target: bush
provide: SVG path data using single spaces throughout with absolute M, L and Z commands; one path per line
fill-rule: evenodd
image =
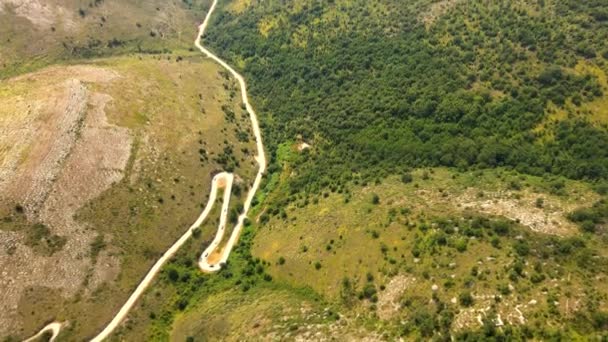
M 378 195 L 377 194 L 373 194 L 372 199 L 372 204 L 376 205 L 380 203 L 380 199 Z
M 467 240 L 463 238 L 459 238 L 455 243 L 455 247 L 457 251 L 461 252 L 465 252 L 467 249 Z
M 602 330 L 606 331 L 608 328 L 608 312 L 593 312 L 591 316 L 593 323 L 594 327 L 599 330 L 601 329 Z
M 362 291 L 363 297 L 369 299 L 370 299 L 375 295 L 377 294 L 377 291 L 373 283 L 367 283 L 364 287 Z
M 198 227 L 197 227 L 192 230 L 192 236 L 195 238 L 199 238 L 201 235 L 201 229 Z
M 469 307 L 473 305 L 474 303 L 474 299 L 471 294 L 470 292 L 464 292 L 459 295 L 459 302 L 462 306 Z
M 173 281 L 171 282 L 176 282 L 179 278 L 179 272 L 174 268 L 169 268 L 167 275 L 168 275 L 169 280 Z
M 539 197 L 539 198 L 536 199 L 535 203 L 535 207 L 538 208 L 543 208 L 544 206 L 544 199 Z
M 578 223 L 581 229 L 585 232 L 594 232 L 598 224 L 603 223 L 608 217 L 608 202 L 605 200 L 600 200 L 591 207 L 578 209 L 568 214 L 568 219 L 573 222 Z
M 591 233 L 595 232 L 596 227 L 594 223 L 588 219 L 580 224 L 580 228 L 581 228 L 583 232 L 587 232 Z
M 530 278 L 530 281 L 535 284 L 537 284 L 541 282 L 545 279 L 545 276 L 542 274 L 538 273 L 534 273 Z
M 23 214 L 25 210 L 23 206 L 19 204 L 17 204 L 16 206 L 15 204 L 15 209 L 16 213 L 21 214 Z
M 102 234 L 98 234 L 90 245 L 91 247 L 91 256 L 94 260 L 102 250 L 106 247 L 106 244 L 104 240 L 104 236 Z
M 511 223 L 508 221 L 503 219 L 499 219 L 491 222 L 491 226 L 495 233 L 501 236 L 506 236 L 509 232 L 510 227 Z
M 511 291 L 508 284 L 500 284 L 497 286 L 497 290 L 503 295 L 506 296 L 512 293 L 511 292 Z
M 402 182 L 408 184 L 406 183 L 411 183 L 413 181 L 413 177 L 412 177 L 411 173 L 406 173 L 402 175 L 401 180 Z
M 527 256 L 529 253 L 530 248 L 526 242 L 521 240 L 514 243 L 513 247 L 516 253 L 520 256 Z

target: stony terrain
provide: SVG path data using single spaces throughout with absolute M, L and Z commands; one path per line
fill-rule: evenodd
M 34 249 L 22 243 L 26 233 L 17 231 L 0 231 L 0 268 L 3 274 L 0 290 L 3 296 L 0 321 L 4 322 L 2 335 L 15 329 L 14 320 L 17 316 L 18 302 L 24 290 L 30 287 L 43 287 L 62 290 L 65 296 L 73 296 L 81 286 L 92 260 L 88 256 L 95 233 L 72 219 L 78 209 L 123 177 L 123 172 L 129 158 L 132 139 L 127 129 L 108 124 L 104 107 L 113 99 L 107 95 L 90 91 L 85 82 L 111 82 L 118 77 L 114 72 L 100 68 L 70 68 L 61 73 L 73 76 L 62 78 L 55 69 L 43 75 L 51 82 L 36 82 L 43 76 L 38 74 L 13 79 L 2 85 L 4 89 L 19 89 L 26 82 L 32 85 L 26 96 L 20 94 L 15 96 L 17 104 L 2 100 L 3 116 L 12 122 L 3 127 L 2 143 L 4 147 L 0 183 L 1 203 L 5 212 L 20 207 L 28 221 L 45 225 L 51 233 L 66 240 L 61 249 L 49 255 L 37 255 Z M 103 253 L 87 288 L 94 288 L 104 281 L 112 280 L 117 270 L 117 260 Z M 25 107 L 26 113 L 10 114 Z M 35 102 L 29 102 L 28 98 L 36 98 Z M 25 118 L 18 122 L 15 117 Z
M 228 161 L 253 167 L 253 157 L 242 151 L 254 151 L 244 140 L 234 146 L 236 132 L 249 135 L 246 115 L 226 116 L 238 107 L 229 91 L 235 87 L 209 62 L 203 62 L 201 57 L 165 57 L 135 57 L 103 60 L 81 65 L 52 67 L 8 79 L 0 84 L 0 237 L 0 307 L 0 336 L 17 335 L 26 336 L 36 331 L 44 321 L 57 316 L 72 322 L 77 314 L 84 319 L 78 323 L 87 332 L 101 328 L 99 315 L 110 315 L 154 259 L 153 254 L 161 252 L 196 219 L 213 173 Z M 154 240 L 133 232 L 133 227 L 159 232 Z M 117 215 L 115 209 L 105 210 L 129 202 L 130 215 Z M 113 305 L 103 299 L 104 291 L 112 291 Z M 125 282 L 124 288 L 107 286 L 116 281 Z M 162 196 L 171 201 L 164 210 Z M 88 309 L 101 304 L 106 306 L 101 310 Z M 239 173 L 240 179 L 249 177 L 249 172 Z M 135 238 L 148 245 L 140 247 Z M 224 143 L 215 136 L 224 136 Z

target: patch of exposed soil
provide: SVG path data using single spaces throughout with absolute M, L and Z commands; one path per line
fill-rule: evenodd
M 443 1 L 436 2 L 431 5 L 428 10 L 420 15 L 420 19 L 427 27 L 433 24 L 437 19 L 443 15 L 450 9 L 457 5 L 457 4 L 463 0 L 441 0 Z
M 403 294 L 412 283 L 415 282 L 415 278 L 410 277 L 403 275 L 398 275 L 391 279 L 389 283 L 386 286 L 385 290 L 379 293 L 377 311 L 379 318 L 385 320 L 391 319 L 399 310 L 401 306 L 400 300 Z

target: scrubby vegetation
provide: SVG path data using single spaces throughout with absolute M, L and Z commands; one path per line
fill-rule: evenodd
M 580 336 L 601 336 L 607 295 L 602 279 L 606 276 L 605 233 L 606 222 L 605 185 L 608 178 L 608 134 L 602 106 L 606 98 L 606 9 L 602 1 L 409 1 L 300 1 L 285 3 L 253 2 L 242 11 L 242 1 L 227 2 L 205 37 L 217 52 L 242 70 L 248 80 L 263 126 L 265 139 L 272 158 L 253 253 L 271 262 L 272 280 L 306 285 L 343 305 L 345 312 L 371 311 L 369 321 L 407 322 L 383 329 L 388 335 L 429 338 L 451 335 L 458 339 L 529 338 L 543 339 Z M 382 293 L 390 293 L 390 281 L 406 277 L 399 313 L 387 320 Z M 498 181 L 486 182 L 487 169 L 498 169 Z M 313 148 L 301 151 L 293 146 L 303 140 Z M 444 173 L 433 167 L 450 167 L 450 182 Z M 542 327 L 551 322 L 559 329 Z M 285 261 L 277 264 L 275 252 Z
M 596 232 L 596 230 L 601 230 L 605 235 L 608 216 L 608 202 L 606 199 L 602 199 L 589 208 L 581 208 L 576 210 L 569 214 L 568 218 L 574 222 L 578 223 L 584 232 Z
M 253 253 L 266 261 L 274 255 L 282 255 L 286 263 L 268 265 L 274 280 L 296 286 L 309 286 L 333 302 L 340 303 L 340 312 L 346 315 L 358 315 L 372 322 L 383 322 L 383 332 L 392 338 L 403 337 L 408 339 L 453 336 L 459 339 L 491 337 L 523 339 L 570 338 L 579 334 L 602 337 L 601 320 L 607 309 L 608 288 L 604 284 L 608 262 L 603 240 L 593 235 L 579 235 L 575 225 L 567 237 L 532 231 L 530 221 L 507 218 L 511 213 L 494 214 L 488 203 L 525 203 L 524 207 L 513 209 L 518 213 L 558 210 L 562 221 L 553 225 L 567 224 L 567 217 L 595 217 L 596 209 L 577 209 L 570 215 L 567 203 L 578 197 L 592 196 L 591 190 L 582 183 L 566 181 L 559 195 L 551 195 L 552 187 L 540 178 L 502 171 L 487 171 L 484 175 L 430 169 L 427 182 L 404 183 L 397 177 L 391 177 L 378 184 L 354 187 L 348 194 L 333 193 L 307 205 L 299 201 L 287 208 L 289 220 L 276 216 L 260 227 L 253 244 Z M 370 193 L 384 193 L 382 201 L 377 204 L 370 203 Z M 534 198 L 547 198 L 543 209 L 536 207 Z M 519 183 L 518 190 L 508 192 L 516 178 Z M 412 172 L 413 179 L 422 179 L 420 170 Z M 485 212 L 473 204 L 477 202 L 488 206 Z M 352 199 L 347 204 L 340 200 L 344 195 Z M 299 244 L 293 244 L 293 236 L 299 236 Z M 468 194 L 482 193 L 483 198 Z M 299 245 L 308 246 L 305 253 Z M 318 264 L 324 266 L 319 269 L 311 267 Z

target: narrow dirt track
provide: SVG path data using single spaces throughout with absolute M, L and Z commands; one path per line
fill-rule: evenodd
M 219 173 L 213 178 L 211 191 L 208 203 L 199 217 L 192 225 L 163 255 L 151 268 L 132 294 L 112 320 L 91 342 L 99 342 L 109 337 L 126 317 L 138 299 L 152 282 L 163 266 L 192 235 L 192 230 L 200 226 L 209 214 L 216 200 L 219 182 L 224 180 L 225 186 L 219 226 L 213 241 L 202 254 L 198 264 L 200 269 L 205 272 L 215 272 L 220 270 L 222 264 L 226 262 L 232 249 L 237 241 L 253 199 L 261 183 L 262 177 L 266 167 L 266 161 L 261 134 L 256 114 L 249 102 L 244 78 L 225 62 L 201 45 L 200 41 L 219 0 L 214 0 L 203 22 L 199 27 L 198 35 L 195 41 L 195 45 L 201 52 L 221 65 L 231 73 L 237 80 L 241 90 L 242 100 L 250 117 L 256 141 L 257 153 L 255 159 L 259 167 L 255 180 L 248 192 L 246 199 L 243 205 L 243 212 L 239 215 L 238 220 L 226 245 L 222 251 L 217 263 L 209 264 L 208 259 L 209 255 L 218 247 L 224 236 L 229 203 L 234 174 L 225 172 Z M 53 332 L 52 342 L 60 332 L 61 326 L 66 323 L 54 322 L 44 327 L 39 333 L 24 342 L 28 342 L 41 336 L 45 331 L 49 330 Z
M 218 262 L 214 264 L 209 264 L 207 258 L 217 246 L 210 245 L 202 254 L 199 260 L 199 266 L 201 270 L 209 272 L 218 271 L 221 267 L 220 265 L 226 262 L 232 249 L 237 241 L 253 199 L 261 183 L 262 177 L 266 167 L 266 161 L 261 134 L 256 114 L 248 99 L 246 84 L 244 78 L 229 65 L 203 46 L 200 43 L 212 14 L 216 7 L 218 0 L 214 1 L 204 21 L 199 27 L 199 34 L 195 44 L 197 48 L 206 55 L 221 65 L 231 73 L 237 80 L 241 89 L 242 101 L 245 106 L 248 113 L 249 113 L 256 142 L 257 152 L 256 160 L 259 166 L 254 182 L 249 191 L 245 200 L 243 212 L 239 215 L 237 223 L 224 249 Z
M 49 340 L 49 342 L 53 342 L 56 338 L 59 333 L 61 328 L 63 324 L 58 322 L 55 322 L 51 323 L 46 326 L 35 335 L 31 337 L 24 341 L 25 342 L 29 342 L 34 341 L 42 336 L 45 332 L 50 331 L 52 335 L 51 336 Z

